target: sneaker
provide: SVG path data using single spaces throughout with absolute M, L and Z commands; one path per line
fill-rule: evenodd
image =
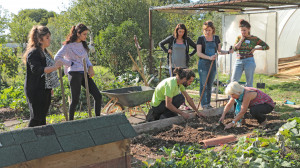
M 214 108 L 209 104 L 208 105 L 204 105 L 202 106 L 203 110 L 206 110 Z
M 258 126 L 262 127 L 266 127 L 267 123 L 267 119 L 265 119 L 265 121 L 259 124 L 261 125 Z
M 154 115 L 153 110 L 154 109 L 150 108 L 147 115 L 146 116 L 146 121 L 149 122 L 156 120 L 155 119 Z

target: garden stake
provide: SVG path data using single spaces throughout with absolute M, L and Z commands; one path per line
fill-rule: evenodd
M 130 57 L 135 66 L 142 77 L 144 81 L 145 85 L 145 86 L 149 86 L 146 78 L 144 74 L 145 73 L 142 73 L 138 65 L 134 60 L 129 51 L 128 54 Z
M 229 79 L 231 83 L 232 79 L 231 81 L 232 71 L 232 53 L 230 53 L 230 79 Z M 232 50 L 233 47 L 231 45 L 229 50 Z
M 140 55 L 140 51 L 139 50 L 140 46 L 138 42 L 137 37 L 138 36 L 134 35 L 135 45 L 137 49 L 137 51 L 139 58 L 139 62 L 141 67 L 141 71 L 144 75 L 145 73 L 144 72 L 144 68 L 142 62 L 141 56 Z
M 218 53 L 216 52 L 217 57 L 216 58 L 216 69 L 217 81 L 216 96 L 216 109 L 218 106 L 218 98 L 219 86 L 219 82 L 218 67 Z
M 162 60 L 160 58 L 160 69 L 159 82 L 161 82 L 161 78 L 162 66 Z
M 171 77 L 173 77 L 172 66 L 172 59 L 170 53 L 169 56 L 169 72 Z
M 214 60 L 212 60 L 211 63 L 207 77 L 202 91 L 199 102 L 197 110 L 198 109 L 199 109 L 201 102 L 204 92 L 206 85 L 208 81 L 209 76 L 211 71 Z
M 88 83 L 87 70 L 86 64 L 86 60 L 84 57 L 83 62 L 84 72 L 85 86 L 86 90 L 86 94 L 88 109 L 88 113 L 90 118 L 92 117 L 90 104 L 89 89 Z
M 65 96 L 64 88 L 62 76 L 62 72 L 61 68 L 57 69 L 59 70 L 59 75 L 61 88 L 62 94 L 63 107 L 63 111 L 66 121 L 68 121 L 68 115 L 66 107 L 66 103 Z

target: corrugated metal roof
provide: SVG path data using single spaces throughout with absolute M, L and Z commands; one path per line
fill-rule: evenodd
M 192 3 L 180 4 L 173 4 L 165 6 L 162 6 L 150 7 L 150 10 L 154 10 L 164 12 L 169 12 L 182 13 L 183 10 L 187 13 L 202 12 L 210 11 L 227 12 L 242 12 L 240 13 L 247 12 L 261 11 L 270 10 L 275 10 L 284 9 L 299 8 L 300 6 L 300 0 L 224 0 L 207 2 L 202 0 L 197 2 Z

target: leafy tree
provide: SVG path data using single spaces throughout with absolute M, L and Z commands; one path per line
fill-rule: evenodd
M 100 51 L 97 57 L 100 57 L 101 63 L 105 67 L 109 67 L 112 72 L 117 76 L 125 72 L 132 66 L 132 62 L 128 54 L 129 51 L 135 59 L 137 55 L 137 51 L 134 44 L 134 35 L 140 36 L 142 32 L 137 23 L 129 19 L 128 21 L 124 21 L 120 26 L 116 26 L 111 23 L 105 30 L 101 30 L 98 35 L 95 39 L 95 46 L 96 50 Z
M 1 89 L 2 81 L 2 77 L 5 73 L 9 78 L 15 77 L 18 73 L 18 67 L 19 63 L 18 59 L 13 53 L 12 49 L 4 46 L 1 43 L 0 45 L 0 87 Z
M 9 25 L 10 35 L 14 42 L 19 43 L 21 47 L 22 45 L 22 50 L 24 51 L 26 46 L 25 45 L 27 41 L 27 38 L 28 34 L 33 26 L 34 25 L 38 24 L 30 18 L 29 17 L 25 17 L 25 18 L 21 16 L 17 15 L 13 15 L 13 18 L 11 23 L 9 23 Z
M 51 44 L 49 48 L 53 53 L 54 54 L 61 48 L 62 44 L 70 30 L 72 26 L 76 24 L 74 21 L 69 19 L 69 13 L 62 13 L 64 14 L 56 15 L 55 16 L 55 17 L 49 19 L 47 27 L 48 27 L 51 33 Z
M 25 10 L 21 10 L 18 14 L 20 16 L 25 18 L 28 17 L 35 21 L 35 22 L 45 26 L 48 24 L 48 19 L 53 17 L 57 14 L 56 13 L 52 11 L 48 12 L 47 10 L 43 9 L 23 9 Z
M 7 24 L 9 20 L 8 18 L 7 11 L 2 9 L 0 5 L 0 43 L 3 43 L 5 40 L 6 35 L 4 35 L 5 31 L 6 28 L 7 30 Z

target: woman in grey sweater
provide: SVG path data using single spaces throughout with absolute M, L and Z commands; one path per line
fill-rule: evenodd
M 92 65 L 88 57 L 89 48 L 88 48 L 86 40 L 89 29 L 83 24 L 79 24 L 72 27 L 68 36 L 62 47 L 55 56 L 55 60 L 61 60 L 65 67 L 65 72 L 68 73 L 68 77 L 70 84 L 72 100 L 70 105 L 69 112 L 69 116 L 70 120 L 74 120 L 74 113 L 79 102 L 80 93 L 81 89 L 81 85 L 85 88 L 84 73 L 84 66 L 87 66 L 88 72 L 88 79 L 89 91 L 92 95 L 95 101 L 95 112 L 96 116 L 100 116 L 102 96 L 92 78 L 95 73 Z M 83 61 L 84 57 L 86 60 L 86 65 L 83 65 Z

